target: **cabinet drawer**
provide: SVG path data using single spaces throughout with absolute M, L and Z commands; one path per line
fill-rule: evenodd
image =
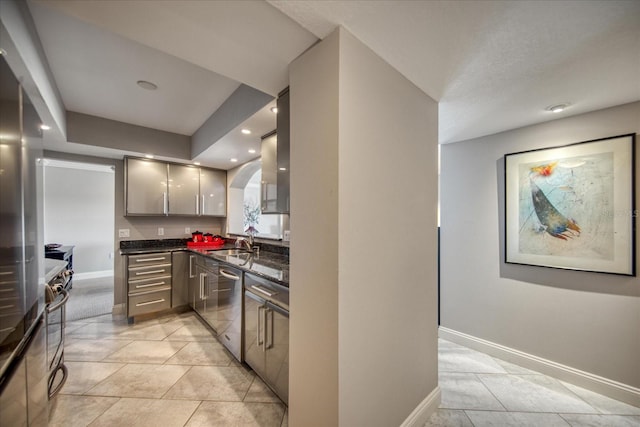
M 147 291 L 157 290 L 157 288 L 165 288 L 172 285 L 172 278 L 169 274 L 164 276 L 147 278 L 138 280 L 129 280 L 128 285 L 128 290 L 129 294 L 137 293 Z
M 170 308 L 171 304 L 171 289 L 169 288 L 154 291 L 144 292 L 138 294 L 130 295 L 128 298 L 128 317 L 154 312 Z
M 128 272 L 128 281 L 130 282 L 135 280 L 156 278 L 164 276 L 171 276 L 172 269 L 171 268 L 171 263 L 167 263 L 169 264 L 154 265 L 135 267 L 129 267 Z
M 128 257 L 129 265 L 128 263 L 129 268 L 147 265 L 164 264 L 171 263 L 171 252 L 163 252 L 161 253 L 156 253 L 137 255 L 131 255 Z

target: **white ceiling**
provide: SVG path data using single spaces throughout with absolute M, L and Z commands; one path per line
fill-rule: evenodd
M 275 96 L 288 82 L 287 64 L 341 24 L 439 103 L 439 142 L 448 143 L 634 101 L 640 100 L 640 1 L 278 1 L 172 1 L 130 0 L 126 2 L 100 1 L 38 0 L 31 5 L 37 27 L 67 109 L 189 135 L 208 114 L 212 114 L 236 84 L 243 83 Z M 238 139 L 238 127 L 200 156 L 205 161 L 224 163 L 235 153 L 259 142 L 260 131 L 245 139 Z M 155 80 L 167 97 L 159 102 L 155 92 L 146 92 L 134 86 L 137 79 Z M 545 106 L 569 101 L 572 107 L 557 115 L 544 111 Z M 261 121 L 263 129 L 275 126 L 275 120 L 261 111 L 268 125 Z M 163 119 L 158 111 L 170 116 Z

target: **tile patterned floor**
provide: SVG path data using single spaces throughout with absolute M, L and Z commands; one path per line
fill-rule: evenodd
M 439 340 L 439 379 L 442 395 L 441 407 L 424 427 L 484 427 L 488 426 L 577 427 L 640 427 L 640 409 L 575 386 L 444 340 Z
M 286 407 L 252 371 L 238 363 L 228 351 L 214 339 L 209 331 L 192 312 L 165 316 L 128 325 L 125 320 L 115 321 L 108 315 L 69 322 L 66 331 L 65 359 L 69 370 L 69 378 L 51 406 L 50 426 L 80 427 L 85 426 L 97 427 L 102 426 L 161 427 L 240 426 L 285 427 L 288 419 Z
M 288 426 L 287 408 L 252 371 L 236 362 L 232 355 L 212 337 L 209 331 L 192 312 L 165 316 L 128 325 L 125 320 L 115 321 L 108 315 L 70 322 L 66 330 L 65 358 L 69 369 L 69 379 L 52 404 L 50 426 L 78 427 L 83 426 L 181 427 L 218 426 Z M 439 340 L 439 378 L 442 395 L 442 405 L 424 427 L 545 426 L 640 427 L 640 409 L 444 340 Z

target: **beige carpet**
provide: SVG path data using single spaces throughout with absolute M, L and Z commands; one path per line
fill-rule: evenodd
M 67 321 L 71 321 L 108 314 L 112 312 L 114 293 L 114 285 L 113 276 L 93 279 L 73 280 L 73 286 L 70 292 L 70 297 L 66 307 L 66 317 Z

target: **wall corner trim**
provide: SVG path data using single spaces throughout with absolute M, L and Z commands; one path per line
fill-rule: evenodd
M 632 405 L 640 407 L 640 389 L 627 384 L 622 383 L 549 360 L 460 332 L 440 326 L 439 331 L 439 337 L 464 346 L 486 353 L 490 355 L 555 378 Z
M 438 408 L 441 402 L 441 390 L 439 386 L 436 387 L 411 413 L 399 427 L 422 427 L 427 423 L 432 415 Z

